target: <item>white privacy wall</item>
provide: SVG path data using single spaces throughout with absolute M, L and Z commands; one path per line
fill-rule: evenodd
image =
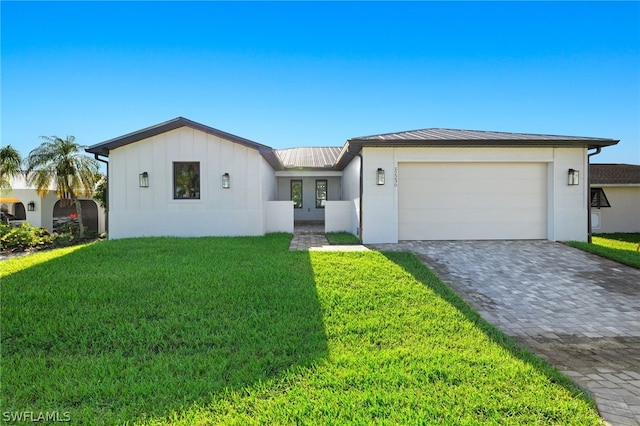
M 398 186 L 403 184 L 402 177 L 398 175 L 401 163 L 422 163 L 426 166 L 431 163 L 472 163 L 476 164 L 491 163 L 535 163 L 546 164 L 547 174 L 546 178 L 547 194 L 547 240 L 587 240 L 587 204 L 586 165 L 587 157 L 585 148 L 471 148 L 467 147 L 453 148 L 380 148 L 364 147 L 362 151 L 364 160 L 363 169 L 364 186 L 363 193 L 363 243 L 392 243 L 398 241 Z M 579 170 L 581 176 L 579 186 L 568 186 L 568 168 Z M 386 180 L 385 185 L 376 185 L 376 172 L 379 167 L 385 170 Z M 347 186 L 347 169 L 345 169 L 344 186 Z M 349 167 L 359 160 L 355 157 Z M 351 177 L 348 181 L 353 182 L 358 180 Z
M 360 200 L 360 186 L 359 182 L 360 164 L 360 159 L 356 156 L 345 168 L 343 171 L 342 184 L 342 199 L 351 202 L 352 209 L 352 213 L 350 221 L 350 227 L 347 231 L 357 236 L 360 236 L 359 229 L 360 210 L 359 206 Z M 331 226 L 330 229 L 334 230 Z
M 187 127 L 177 129 L 115 149 L 110 152 L 109 191 L 109 238 L 119 238 L 143 236 L 211 236 L 262 235 L 264 231 L 263 202 L 274 194 L 264 194 L 263 175 L 265 171 L 264 160 L 257 150 Z M 200 161 L 200 199 L 173 200 L 173 162 Z M 149 188 L 139 188 L 139 173 L 149 173 Z M 221 175 L 229 172 L 231 184 L 229 189 L 221 188 Z

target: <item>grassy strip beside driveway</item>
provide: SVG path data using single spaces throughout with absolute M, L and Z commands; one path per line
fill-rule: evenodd
M 640 269 L 640 253 L 637 249 L 640 242 L 640 233 L 620 233 L 616 234 L 601 234 L 592 236 L 592 244 L 583 242 L 571 241 L 568 244 L 579 249 L 605 257 L 609 258 L 632 267 Z
M 411 254 L 367 252 L 288 252 L 291 235 L 279 234 L 253 238 L 153 238 L 99 242 L 54 256 L 46 252 L 2 262 L 2 412 L 47 411 L 68 412 L 73 423 L 96 424 L 134 423 L 139 424 L 428 424 L 602 424 L 589 400 L 562 375 L 487 324 Z

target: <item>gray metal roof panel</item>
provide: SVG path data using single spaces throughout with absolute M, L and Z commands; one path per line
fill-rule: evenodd
M 293 168 L 316 169 L 331 169 L 335 163 L 342 148 L 340 147 L 300 147 L 287 149 L 277 150 L 275 151 L 285 169 Z
M 588 137 L 522 133 L 451 129 L 441 128 L 429 128 L 425 129 L 397 132 L 365 136 L 349 139 L 353 141 L 441 141 L 445 140 L 450 141 L 574 141 L 585 142 L 600 141 L 618 142 L 612 139 L 608 139 Z
M 522 133 L 448 129 L 444 128 L 428 128 L 424 129 L 357 137 L 348 140 L 336 162 L 334 169 L 341 170 L 359 153 L 363 146 L 380 147 L 513 147 L 583 147 L 590 149 L 618 144 L 619 140 L 605 138 Z

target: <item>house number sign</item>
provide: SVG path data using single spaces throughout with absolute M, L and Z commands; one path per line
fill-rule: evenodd
M 398 167 L 396 166 L 394 166 L 394 187 L 398 187 Z

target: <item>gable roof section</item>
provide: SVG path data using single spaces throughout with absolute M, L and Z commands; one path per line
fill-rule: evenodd
M 86 149 L 86 152 L 97 155 L 108 156 L 111 150 L 182 127 L 189 127 L 256 150 L 261 154 L 274 170 L 282 170 L 282 165 L 271 147 L 222 131 L 181 117 L 177 118 L 152 126 L 112 139 L 93 145 Z
M 589 169 L 590 173 L 590 178 L 591 184 L 600 185 L 640 185 L 640 165 L 618 164 L 591 164 Z
M 296 169 L 319 170 L 332 169 L 333 166 L 341 151 L 341 147 L 301 147 L 295 148 L 276 150 L 276 153 L 285 169 Z
M 516 147 L 584 147 L 591 149 L 618 144 L 619 140 L 602 138 L 537 134 L 504 132 L 448 129 L 442 128 L 429 128 L 425 129 L 365 136 L 349 139 L 344 146 L 335 166 L 336 169 L 343 169 L 364 146 L 393 147 L 505 147 L 509 146 Z

